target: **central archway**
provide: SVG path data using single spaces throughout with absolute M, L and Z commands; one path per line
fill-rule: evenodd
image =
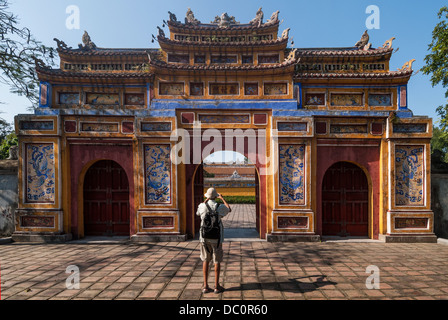
M 240 240 L 247 239 L 260 239 L 260 191 L 259 174 L 256 166 L 249 162 L 247 158 L 238 152 L 230 151 L 219 151 L 212 154 L 203 161 L 196 169 L 194 175 L 193 196 L 194 230 L 197 238 L 200 225 L 200 218 L 196 214 L 196 209 L 200 203 L 204 201 L 204 194 L 209 187 L 214 187 L 218 192 L 223 194 L 229 201 L 233 211 L 227 216 L 223 220 L 225 230 L 225 238 L 228 240 L 236 239 Z

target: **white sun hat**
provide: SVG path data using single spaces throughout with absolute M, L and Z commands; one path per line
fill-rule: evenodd
M 216 188 L 209 188 L 205 194 L 204 195 L 205 197 L 209 199 L 213 199 L 217 198 L 219 194 L 218 193 L 215 189 Z

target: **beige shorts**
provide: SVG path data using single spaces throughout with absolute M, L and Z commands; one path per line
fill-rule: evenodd
M 213 259 L 214 264 L 221 263 L 223 260 L 223 252 L 222 245 L 217 246 L 217 243 L 203 242 L 201 243 L 200 256 L 202 261 L 206 261 L 209 262 Z

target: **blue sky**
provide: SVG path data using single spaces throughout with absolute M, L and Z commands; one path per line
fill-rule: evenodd
M 380 10 L 380 30 L 369 30 L 370 40 L 374 47 L 380 47 L 388 39 L 395 36 L 393 47 L 400 50 L 393 54 L 391 62 L 391 71 L 401 68 L 404 63 L 412 59 L 416 59 L 413 68 L 418 71 L 424 64 L 424 60 L 432 35 L 432 30 L 438 21 L 437 12 L 447 2 L 440 0 L 420 1 L 338 0 L 278 0 L 274 1 L 260 0 L 228 0 L 224 1 L 204 0 L 166 0 L 162 1 L 146 0 L 68 0 L 11 0 L 11 11 L 18 15 L 22 25 L 30 28 L 35 37 L 47 45 L 56 47 L 55 38 L 65 41 L 67 45 L 76 48 L 81 39 L 84 29 L 88 31 L 92 39 L 98 47 L 129 48 L 144 48 L 157 47 L 157 43 L 151 43 L 151 34 L 157 35 L 157 26 L 162 27 L 163 21 L 169 18 L 168 11 L 174 12 L 179 20 L 183 20 L 188 7 L 192 9 L 196 18 L 203 22 L 209 22 L 225 11 L 243 24 L 254 18 L 258 8 L 262 6 L 266 21 L 276 9 L 280 11 L 280 20 L 284 20 L 279 30 L 291 28 L 290 35 L 294 40 L 294 47 L 300 48 L 317 47 L 342 47 L 353 46 L 360 38 L 366 27 L 366 20 L 369 16 L 365 9 L 370 5 L 376 5 Z M 430 78 L 420 72 L 412 77 L 409 84 L 409 106 L 415 115 L 425 115 L 437 119 L 435 110 L 438 106 L 446 103 L 445 90 L 440 86 L 433 88 L 430 83 Z M 15 115 L 29 113 L 26 108 L 30 105 L 27 99 L 10 94 L 8 86 L 0 85 L 0 100 L 6 104 L 0 106 L 1 116 L 9 122 L 13 121 Z M 69 30 L 66 26 L 67 15 L 66 8 L 71 5 L 77 5 L 80 10 L 80 30 Z

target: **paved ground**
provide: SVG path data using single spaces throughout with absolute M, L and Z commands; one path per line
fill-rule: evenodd
M 69 300 L 88 299 L 171 299 L 207 300 L 254 299 L 259 300 L 290 299 L 448 299 L 448 244 L 389 244 L 378 242 L 269 243 L 262 241 L 227 241 L 223 244 L 224 260 L 222 267 L 222 283 L 227 290 L 219 295 L 212 293 L 202 294 L 200 289 L 202 285 L 202 265 L 199 258 L 199 243 L 195 241 L 140 244 L 117 243 L 107 244 L 70 243 L 64 244 L 4 244 L 0 246 L 1 298 L 11 300 L 25 299 L 36 300 L 56 299 Z M 80 269 L 80 290 L 70 290 L 66 289 L 66 280 L 69 276 L 65 268 L 74 264 Z M 380 289 L 366 289 L 366 268 L 372 264 L 379 268 Z
M 231 205 L 232 210 L 227 216 L 223 218 L 223 224 L 226 229 L 232 229 L 236 228 L 245 229 L 255 229 L 256 225 L 256 220 L 255 222 L 256 216 L 255 205 L 247 204 L 240 204 L 238 205 Z

